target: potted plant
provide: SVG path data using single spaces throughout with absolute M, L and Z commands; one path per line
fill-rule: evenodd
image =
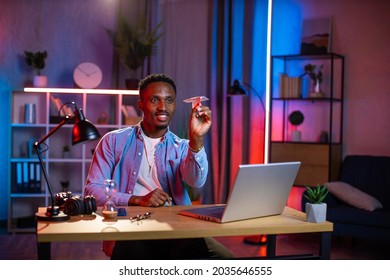
M 68 192 L 69 188 L 69 181 L 60 181 L 62 189 L 62 192 Z
M 312 81 L 312 89 L 310 95 L 310 97 L 322 97 L 323 95 L 320 85 L 323 79 L 322 71 L 323 65 L 320 65 L 316 71 L 317 67 L 317 66 L 313 64 L 306 64 L 304 67 L 304 75 L 308 75 Z
M 306 186 L 306 190 L 304 196 L 308 201 L 305 206 L 306 216 L 306 221 L 316 223 L 324 222 L 326 219 L 327 204 L 323 202 L 328 193 L 327 186 L 318 184 L 316 187 L 312 187 Z
M 291 132 L 291 141 L 296 142 L 302 141 L 301 140 L 301 131 L 300 131 L 296 128 L 301 124 L 302 124 L 304 120 L 304 116 L 302 112 L 300 111 L 293 111 L 289 116 L 288 120 L 295 128 L 296 129 Z
M 63 148 L 63 155 L 62 153 L 63 158 L 70 158 L 70 147 L 68 145 L 64 145 Z
M 116 31 L 106 29 L 107 34 L 111 40 L 115 50 L 122 62 L 130 71 L 130 79 L 127 79 L 126 83 L 128 88 L 135 87 L 130 85 L 132 83 L 136 83 L 135 86 L 138 87 L 137 70 L 144 66 L 145 60 L 155 54 L 156 45 L 163 34 L 158 32 L 162 24 L 161 22 L 154 27 L 150 32 L 148 29 L 148 24 L 146 16 L 141 16 L 137 24 L 133 26 L 128 23 L 121 15 L 118 20 L 118 26 Z
M 41 75 L 41 69 L 42 71 L 45 67 L 45 61 L 48 55 L 46 50 L 45 50 L 41 52 L 40 51 L 36 52 L 24 51 L 25 59 L 26 63 L 38 72 L 36 76 L 34 76 L 33 85 L 36 87 L 46 87 L 47 85 L 47 77 L 43 75 Z

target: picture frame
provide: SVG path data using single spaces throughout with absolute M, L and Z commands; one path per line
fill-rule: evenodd
M 303 19 L 302 29 L 301 50 L 301 55 L 309 55 L 326 54 L 330 52 L 331 46 L 331 39 L 332 21 L 332 17 L 324 17 L 320 18 Z

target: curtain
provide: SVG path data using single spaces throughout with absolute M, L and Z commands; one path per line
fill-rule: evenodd
M 267 0 L 250 1 L 228 0 L 214 0 L 212 8 L 212 16 L 213 20 L 210 36 L 211 47 L 209 56 L 210 60 L 209 90 L 211 98 L 211 108 L 213 112 L 213 123 L 211 131 L 211 181 L 212 187 L 207 188 L 208 192 L 204 197 L 204 203 L 225 203 L 233 185 L 240 164 L 264 162 L 264 122 L 265 114 L 263 105 L 265 97 L 267 17 Z M 235 78 L 246 84 L 249 93 L 247 97 L 238 96 L 228 97 L 229 89 Z
M 231 189 L 240 164 L 263 162 L 264 152 L 264 113 L 262 107 L 265 97 L 265 83 L 267 12 L 267 0 L 170 0 L 158 1 L 148 0 L 154 22 L 163 21 L 163 37 L 159 43 L 157 55 L 150 62 L 151 72 L 165 72 L 176 81 L 178 92 L 175 120 L 170 124 L 170 129 L 180 136 L 186 136 L 188 124 L 190 106 L 180 101 L 193 96 L 204 95 L 211 99 L 204 104 L 211 107 L 213 114 L 213 123 L 204 144 L 209 157 L 209 177 L 202 194 L 202 203 L 225 203 Z M 229 88 L 235 79 L 248 83 L 249 96 L 245 97 L 228 97 Z

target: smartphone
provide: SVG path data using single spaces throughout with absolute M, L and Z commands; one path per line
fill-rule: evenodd
M 118 211 L 117 216 L 126 216 L 127 214 L 126 209 L 124 208 L 118 208 Z

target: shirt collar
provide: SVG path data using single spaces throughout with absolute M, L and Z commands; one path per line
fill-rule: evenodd
M 141 122 L 136 125 L 136 132 L 138 139 L 144 140 L 143 139 L 142 135 L 143 133 L 141 125 Z M 162 137 L 160 142 L 165 142 L 169 134 L 170 136 L 171 134 L 171 132 L 169 127 L 168 125 L 167 131 Z

